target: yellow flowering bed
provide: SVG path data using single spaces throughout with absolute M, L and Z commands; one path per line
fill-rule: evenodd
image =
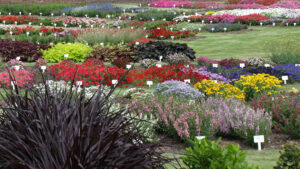
M 234 86 L 230 84 L 218 83 L 212 80 L 202 80 L 204 81 L 199 82 L 194 85 L 194 88 L 197 89 L 208 96 L 221 96 L 225 98 L 226 99 L 234 97 L 240 100 L 244 100 L 245 98 L 244 92 L 237 87 Z
M 216 13 L 217 12 L 209 11 L 204 14 L 206 15 L 212 15 Z
M 262 74 L 258 73 L 260 74 L 246 75 L 248 76 L 242 75 L 240 78 L 240 80 L 233 80 L 235 85 L 235 86 L 244 91 L 246 97 L 246 101 L 251 100 L 253 97 L 267 92 L 268 95 L 270 95 L 278 92 L 278 90 L 281 86 L 282 81 L 277 78 L 277 77 L 269 75 L 270 74 Z

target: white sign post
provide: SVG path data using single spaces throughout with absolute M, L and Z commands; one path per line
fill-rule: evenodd
M 264 141 L 264 135 L 257 135 L 255 136 L 254 137 L 254 143 L 257 143 L 258 145 L 258 151 L 261 151 L 261 143 L 265 142 Z
M 17 58 L 16 56 L 16 60 L 20 61 L 18 60 L 22 59 L 18 56 Z
M 163 66 L 160 64 L 156 64 L 157 67 L 160 68 Z
M 191 82 L 190 79 L 185 79 L 184 82 L 188 84 L 192 83 Z
M 69 54 L 64 54 L 64 57 L 67 58 L 69 57 Z
M 80 87 L 81 85 L 82 87 L 82 81 L 76 81 L 76 86 Z
M 151 87 L 153 85 L 153 81 L 148 81 L 146 82 L 149 87 Z
M 288 76 L 282 76 L 282 80 L 284 81 L 284 84 L 287 84 Z
M 162 60 L 163 56 L 159 56 L 160 63 Z
M 13 89 L 14 91 L 15 89 L 15 84 L 13 83 L 17 83 L 15 81 L 11 81 L 11 85 Z
M 270 64 L 265 64 L 263 65 L 267 68 L 270 67 Z
M 43 73 L 44 73 L 47 67 L 45 66 L 41 66 L 41 69 Z
M 126 65 L 126 68 L 129 69 L 133 66 L 131 65 Z
M 196 136 L 196 138 L 200 141 L 203 139 L 205 139 L 205 136 Z
M 21 66 L 18 65 L 14 66 L 14 69 L 18 71 L 19 69 L 20 71 L 20 67 Z
M 112 84 L 115 85 L 117 85 L 118 81 L 119 80 L 112 80 Z
M 218 64 L 212 64 L 213 68 L 218 68 Z
M 245 63 L 240 63 L 240 67 L 243 68 L 245 67 Z
M 295 67 L 300 67 L 300 64 L 295 64 Z

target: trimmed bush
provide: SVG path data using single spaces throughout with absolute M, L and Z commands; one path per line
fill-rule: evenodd
M 67 59 L 74 60 L 72 61 L 79 62 L 83 62 L 87 59 L 86 58 L 92 50 L 92 48 L 86 45 L 80 43 L 66 44 L 59 43 L 56 45 L 48 50 L 42 50 L 43 56 L 43 58 L 47 60 L 48 62 L 52 62 L 54 63 L 59 62 L 65 59 Z M 68 54 L 68 57 L 66 58 L 64 54 Z
M 247 25 L 237 24 L 223 23 L 219 23 L 217 24 L 207 25 L 203 28 L 207 31 L 210 32 L 224 32 L 237 31 L 244 29 L 248 29 Z M 228 29 L 225 31 L 224 28 Z

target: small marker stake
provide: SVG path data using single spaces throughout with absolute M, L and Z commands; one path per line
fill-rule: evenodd
M 163 66 L 160 64 L 156 64 L 157 67 L 160 68 Z
M 265 64 L 263 65 L 267 68 L 270 67 L 270 64 Z
M 69 54 L 64 54 L 64 57 L 67 58 L 69 57 Z
M 14 91 L 15 89 L 14 81 L 11 81 L 11 85 L 13 89 Z
M 45 66 L 41 66 L 41 69 L 43 73 L 44 73 L 47 67 Z
M 264 142 L 264 135 L 258 135 L 254 136 L 254 143 L 257 143 L 258 145 L 258 151 L 261 151 L 261 143 Z
M 287 84 L 288 76 L 282 76 L 282 80 L 284 81 L 284 84 Z
M 212 64 L 213 68 L 218 68 L 218 64 L 213 64 L 213 66 Z
M 200 141 L 203 139 L 205 139 L 205 136 L 196 136 L 196 138 Z
M 162 61 L 163 57 L 164 56 L 159 56 L 160 63 Z
M 153 81 L 147 81 L 147 84 L 150 88 L 153 84 Z
M 133 66 L 131 65 L 126 65 L 126 68 L 129 69 Z
M 16 60 L 20 61 L 18 60 L 22 59 L 18 56 L 17 58 L 16 56 Z
M 76 86 L 80 87 L 81 85 L 82 87 L 82 81 L 76 81 Z
M 240 63 L 240 67 L 243 68 L 245 67 L 245 63 Z
M 184 82 L 188 84 L 190 84 L 190 79 L 185 79 Z
M 14 66 L 14 69 L 18 71 L 19 69 L 20 71 L 20 67 L 21 66 L 18 65 Z
M 272 24 L 273 28 L 276 24 L 274 21 Z
M 300 64 L 295 64 L 296 67 L 299 67 L 300 65 Z
M 115 85 L 117 85 L 118 81 L 119 80 L 112 80 L 112 84 Z

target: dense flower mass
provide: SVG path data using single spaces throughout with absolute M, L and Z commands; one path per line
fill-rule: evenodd
M 38 22 L 39 20 L 38 18 L 30 17 L 25 15 L 21 16 L 12 16 L 0 15 L 0 22 L 6 21 L 4 22 L 7 24 L 15 24 L 13 23 L 17 22 L 17 24 L 28 24 L 30 22 L 34 22 L 34 21 Z
M 165 28 L 161 28 L 159 29 L 153 29 L 148 31 L 148 33 L 151 35 L 148 37 L 152 38 L 161 39 L 167 39 L 171 37 L 175 38 L 173 39 L 178 39 L 187 37 L 192 36 L 196 36 L 194 35 L 198 33 L 195 31 L 187 31 L 189 30 L 182 31 L 178 31 L 174 32 L 166 29 Z
M 89 60 L 81 64 L 77 64 L 64 61 L 59 64 L 50 66 L 50 73 L 58 79 L 70 81 L 75 77 L 76 80 L 84 81 L 84 85 L 97 85 L 101 84 L 112 85 L 112 80 L 116 80 L 120 79 L 124 74 L 125 76 L 126 69 L 122 68 L 112 67 L 104 67 L 103 64 L 96 64 L 95 60 Z M 183 81 L 186 79 L 190 79 L 190 82 L 194 84 L 195 83 L 204 79 L 209 79 L 209 77 L 198 73 L 193 71 L 194 67 L 190 66 L 189 68 L 186 68 L 185 65 L 164 65 L 161 67 L 151 67 L 144 69 L 134 69 L 129 72 L 126 75 L 124 80 L 119 83 L 121 84 L 132 84 L 140 86 L 145 86 L 147 85 L 146 81 L 162 82 L 170 80 L 176 80 Z

